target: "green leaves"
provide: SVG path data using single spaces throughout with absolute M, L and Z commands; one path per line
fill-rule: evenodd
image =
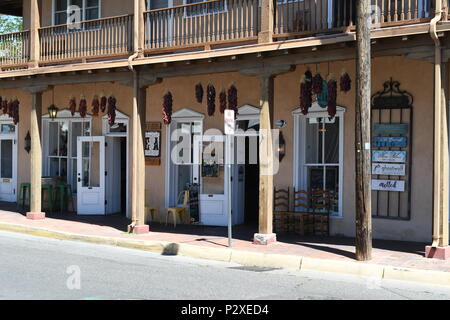
M 22 31 L 23 30 L 22 17 L 17 17 L 13 16 L 3 15 L 0 14 L 0 34 L 10 33 Z

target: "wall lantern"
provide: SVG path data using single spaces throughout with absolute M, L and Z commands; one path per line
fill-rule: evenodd
M 30 153 L 31 147 L 31 139 L 30 132 L 28 131 L 26 136 L 25 139 L 25 150 L 28 152 L 26 153 Z
M 280 131 L 279 137 L 278 154 L 280 164 L 281 162 L 285 156 L 286 152 L 286 144 L 282 131 Z
M 52 120 L 56 119 L 58 111 L 58 109 L 53 103 L 48 109 L 49 116 Z

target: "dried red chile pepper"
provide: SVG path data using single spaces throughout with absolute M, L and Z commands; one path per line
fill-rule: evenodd
M 213 85 L 209 84 L 208 83 L 207 90 L 207 107 L 208 114 L 209 116 L 213 116 L 215 112 L 215 107 L 216 91 Z
M 172 112 L 173 98 L 171 92 L 169 92 L 164 95 L 163 104 L 163 120 L 166 125 L 170 124 L 172 119 L 171 116 L 172 116 Z

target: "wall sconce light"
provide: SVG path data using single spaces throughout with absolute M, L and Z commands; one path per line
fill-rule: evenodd
M 286 144 L 282 131 L 280 131 L 279 137 L 278 152 L 279 162 L 281 163 L 284 157 L 285 157 L 286 151 Z
M 276 127 L 281 129 L 282 128 L 286 127 L 287 123 L 287 121 L 283 120 L 280 120 L 276 121 L 275 125 Z
M 56 119 L 58 111 L 58 109 L 53 103 L 48 109 L 49 116 L 52 120 Z
M 26 153 L 30 153 L 31 147 L 31 139 L 30 132 L 28 131 L 26 136 L 25 139 L 25 150 L 28 152 Z

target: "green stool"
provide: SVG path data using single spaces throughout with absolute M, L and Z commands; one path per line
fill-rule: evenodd
M 17 205 L 17 209 L 24 209 L 27 201 L 28 200 L 28 204 L 29 203 L 31 196 L 31 184 L 29 183 L 24 183 L 20 184 L 20 189 L 18 197 Z M 27 192 L 28 194 L 28 198 L 27 197 Z
M 54 190 L 52 185 L 45 184 L 47 185 L 42 185 L 41 189 L 42 191 L 42 207 L 44 208 L 48 208 L 52 213 L 55 205 L 54 196 Z M 45 193 L 46 190 L 47 192 L 47 198 L 44 197 Z
M 64 210 L 68 209 L 69 201 L 72 209 L 72 213 L 74 210 L 74 205 L 73 201 L 71 185 L 69 184 L 60 184 L 55 187 L 55 202 L 59 201 L 59 205 L 60 211 L 62 214 Z

